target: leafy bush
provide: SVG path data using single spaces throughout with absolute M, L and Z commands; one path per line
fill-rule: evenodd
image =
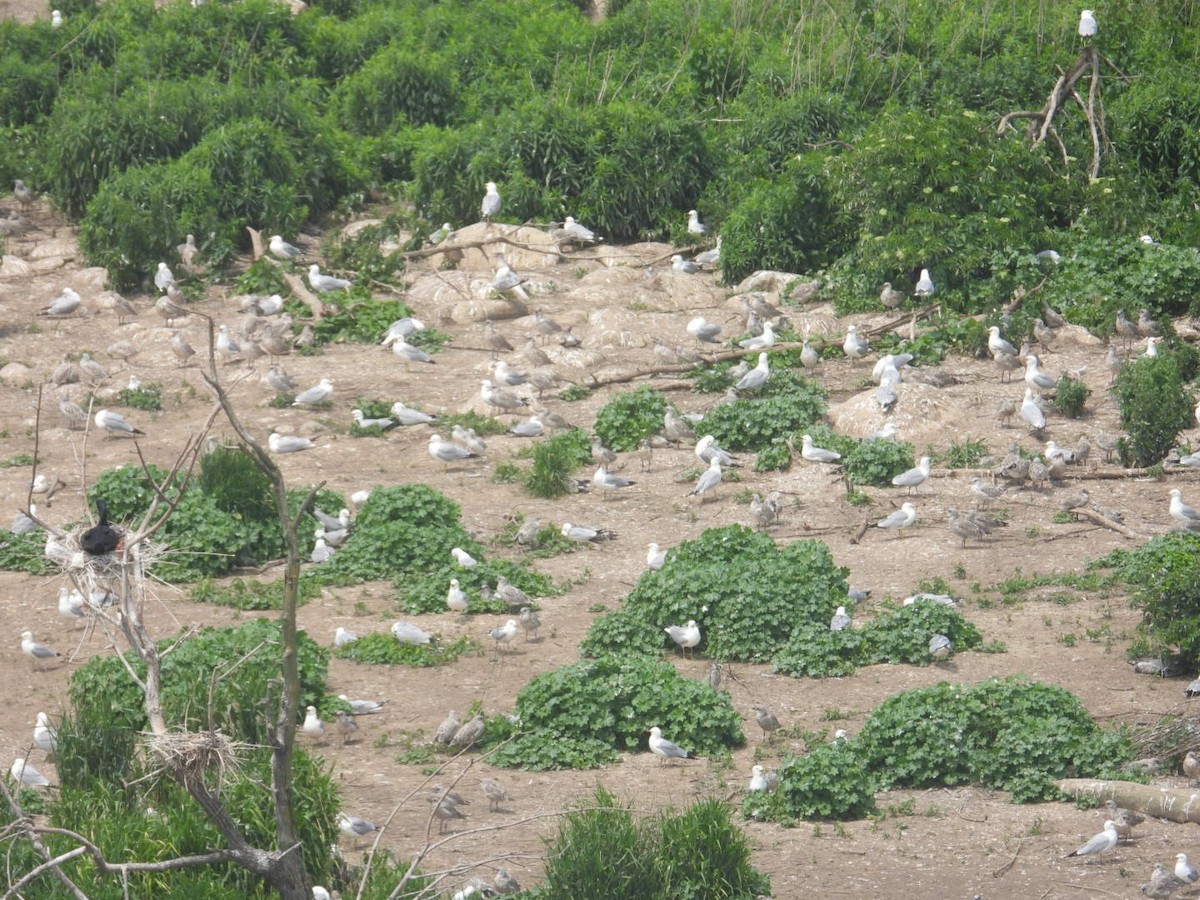
M 452 500 L 424 485 L 408 484 L 374 489 L 356 517 L 353 536 L 335 555 L 310 576 L 329 583 L 355 583 L 439 570 L 451 558 L 450 552 L 456 545 L 480 560 L 483 551 L 459 523 L 460 509 Z
M 1119 405 L 1121 424 L 1128 437 L 1128 442 L 1122 445 L 1122 462 L 1127 465 L 1148 466 L 1161 462 L 1175 443 L 1180 432 L 1190 426 L 1192 399 L 1184 389 L 1177 361 L 1170 355 L 1161 354 L 1155 357 L 1138 359 L 1124 366 L 1117 378 L 1114 390 Z
M 0 528 L 0 569 L 25 572 L 37 575 L 43 575 L 53 573 L 56 569 L 44 555 L 45 537 L 39 532 L 17 535 Z
M 643 386 L 633 391 L 616 394 L 597 414 L 594 427 L 595 432 L 608 448 L 616 452 L 627 452 L 635 449 L 642 440 L 662 430 L 666 405 L 662 393 Z
M 399 118 L 416 125 L 443 124 L 454 114 L 455 101 L 452 69 L 443 58 L 427 52 L 418 55 L 393 45 L 385 48 L 373 56 L 352 75 L 339 83 L 330 102 L 337 111 L 340 122 L 349 130 L 359 134 L 377 134 L 393 126 Z
M 698 435 L 713 435 L 721 447 L 732 452 L 759 451 L 779 446 L 781 442 L 803 430 L 823 416 L 826 408 L 824 391 L 816 384 L 789 370 L 781 369 L 773 372 L 760 398 L 739 400 L 714 407 L 695 428 Z
M 524 485 L 530 493 L 538 497 L 551 498 L 574 492 L 572 473 L 590 460 L 590 443 L 585 431 L 578 429 L 571 429 L 534 443 L 532 450 L 533 466 L 524 478 Z
M 215 682 L 212 698 L 212 725 L 239 740 L 260 744 L 266 741 L 264 726 L 274 713 L 262 707 L 267 696 L 278 697 L 278 690 L 267 686 L 279 676 L 283 646 L 278 622 L 259 619 L 236 627 L 206 628 L 186 640 L 162 660 L 162 706 L 169 725 L 186 723 L 190 728 L 208 728 L 210 686 Z M 133 735 L 147 726 L 142 694 L 117 657 L 93 657 L 71 676 L 70 697 L 75 716 L 82 722 Z M 327 652 L 301 632 L 298 650 L 301 685 L 301 707 L 317 703 L 324 692 Z M 118 772 L 106 772 L 85 758 L 80 760 L 81 771 L 119 783 L 119 772 L 133 760 L 116 765 Z M 130 650 L 125 656 L 139 676 L 144 678 L 145 667 Z M 232 664 L 244 659 L 233 677 L 218 677 Z M 59 772 L 65 783 L 77 776 L 64 774 L 64 764 L 60 761 Z M 159 642 L 160 651 L 175 642 L 173 638 Z
M 369 298 L 351 304 L 330 315 L 313 322 L 313 333 L 317 345 L 332 343 L 361 343 L 370 344 L 379 342 L 387 328 L 396 320 L 412 314 L 410 309 L 399 301 L 373 299 Z
M 336 657 L 372 664 L 407 665 L 418 667 L 430 667 L 447 664 L 478 645 L 470 638 L 462 637 L 449 644 L 443 644 L 435 635 L 429 644 L 400 643 L 391 633 L 373 633 L 362 636 L 357 640 L 337 648 L 334 652 Z
M 868 439 L 856 443 L 843 458 L 846 475 L 853 484 L 881 487 L 890 486 L 894 477 L 914 466 L 913 446 L 909 443 L 883 439 Z
M 143 384 L 136 388 L 123 388 L 118 394 L 115 402 L 117 405 L 149 411 L 160 411 L 162 407 L 162 391 L 158 385 L 150 384 Z
M 898 786 L 918 787 L 945 786 L 976 782 L 1011 792 L 1014 802 L 1046 800 L 1058 795 L 1052 780 L 1067 777 L 1097 778 L 1114 777 L 1122 765 L 1133 757 L 1129 741 L 1121 733 L 1101 731 L 1076 696 L 1059 687 L 1013 677 L 1005 679 L 992 679 L 975 686 L 943 684 L 907 691 L 886 700 L 869 716 L 855 744 L 862 760 L 881 787 Z
M 1082 416 L 1086 401 L 1091 392 L 1082 380 L 1072 378 L 1069 374 L 1064 372 L 1056 384 L 1056 391 L 1054 403 L 1056 409 L 1068 418 L 1077 419 Z
M 222 586 L 217 586 L 209 579 L 202 579 L 191 588 L 191 599 L 196 602 L 208 603 L 250 611 L 278 610 L 282 608 L 284 589 L 284 579 L 268 582 L 260 582 L 236 578 Z M 297 605 L 302 605 L 319 594 L 320 588 L 312 581 L 301 581 L 298 586 Z
M 749 793 L 743 802 L 743 812 L 750 818 L 784 822 L 796 819 L 833 819 L 838 820 L 864 818 L 874 811 L 875 778 L 868 772 L 854 739 L 846 739 L 830 744 L 821 744 L 805 755 L 789 759 L 779 769 L 780 783 L 776 791 Z
M 1097 561 L 1096 565 L 1113 568 L 1114 578 L 1130 587 L 1129 604 L 1143 614 L 1137 629 L 1142 639 L 1131 649 L 1161 655 L 1178 654 L 1183 666 L 1195 669 L 1200 663 L 1200 535 L 1180 532 L 1157 536 L 1138 548 L 1115 551 Z
M 835 566 L 826 544 L 815 541 L 797 541 L 779 550 L 770 537 L 739 525 L 706 530 L 699 538 L 681 543 L 669 556 L 662 570 L 645 572 L 625 600 L 623 610 L 596 619 L 583 644 L 584 654 L 659 652 L 672 644 L 662 628 L 695 619 L 702 629 L 702 651 L 713 658 L 757 662 L 769 661 L 789 640 L 794 629 L 805 622 L 828 624 L 840 597 L 845 597 L 845 570 Z
M 548 852 L 545 882 L 525 893 L 534 898 L 570 897 L 574 900 L 657 900 L 661 898 L 726 898 L 730 900 L 751 900 L 770 891 L 769 879 L 750 865 L 750 850 L 742 833 L 729 820 L 729 809 L 717 799 L 702 800 L 679 813 L 666 813 L 637 822 L 630 808 L 619 805 L 614 796 L 601 788 L 582 808 L 567 811 Z
M 548 577 L 532 570 L 523 564 L 502 559 L 485 560 L 479 559 L 476 567 L 464 568 L 450 561 L 447 553 L 447 561 L 431 568 L 421 575 L 400 575 L 393 582 L 403 610 L 413 614 L 446 612 L 446 593 L 452 578 L 457 578 L 461 588 L 470 598 L 469 613 L 504 613 L 509 609 L 504 601 L 494 595 L 485 601 L 480 592 L 484 587 L 495 588 L 499 576 L 504 576 L 515 586 L 529 595 L 534 606 L 537 599 L 555 595 L 561 592 Z
M 559 741 L 580 744 L 594 756 L 565 763 L 574 767 L 600 764 L 611 759 L 611 751 L 632 751 L 647 746 L 649 728 L 657 724 L 671 741 L 700 757 L 720 753 L 743 742 L 739 719 L 726 694 L 714 691 L 706 684 L 680 676 L 673 665 L 644 657 L 622 655 L 583 661 L 536 677 L 518 693 L 516 709 L 523 731 L 490 757 L 495 765 L 536 770 L 565 767 Z

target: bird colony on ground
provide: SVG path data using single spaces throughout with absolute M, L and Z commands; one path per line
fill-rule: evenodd
M 480 209 L 482 222 L 457 231 L 448 222 L 427 238 L 443 259 L 459 259 L 468 301 L 428 288 L 407 298 L 414 311 L 453 336 L 447 353 L 432 355 L 408 340 L 428 327 L 418 317 L 401 318 L 380 335 L 380 349 L 361 348 L 336 378 L 322 370 L 322 356 L 292 356 L 297 332 L 278 295 L 205 301 L 199 308 L 218 318 L 214 352 L 226 379 L 244 384 L 236 401 L 286 472 L 294 459 L 319 459 L 320 474 L 362 506 L 374 484 L 370 467 L 352 463 L 345 440 L 315 417 L 385 431 L 390 453 L 402 453 L 414 479 L 436 480 L 469 499 L 489 468 L 531 440 L 587 421 L 583 410 L 557 397 L 570 384 L 592 385 L 603 372 L 674 367 L 676 372 L 716 354 L 745 355 L 732 372 L 734 387 L 718 404 L 756 395 L 780 366 L 772 352 L 793 349 L 806 375 L 829 383 L 844 398 L 836 424 L 853 438 L 909 441 L 933 448 L 875 499 L 891 509 L 866 521 L 865 542 L 888 541 L 880 556 L 902 567 L 907 545 L 922 543 L 926 561 L 968 548 L 1014 556 L 1023 545 L 996 504 L 1046 507 L 1069 480 L 1109 464 L 1115 434 L 1066 423 L 1048 405 L 1059 354 L 1086 357 L 1104 378 L 1124 365 L 1137 336 L 1153 355 L 1159 326 L 1143 310 L 1135 323 L 1122 312 L 1108 347 L 1046 308 L 1029 344 L 993 325 L 987 338 L 990 370 L 971 361 L 970 377 L 1002 398 L 992 427 L 1012 436 L 1009 447 L 969 474 L 937 469 L 933 461 L 954 437 L 955 423 L 931 419 L 923 395 L 936 368 L 954 385 L 968 362 L 949 358 L 939 367 L 915 365 L 912 354 L 875 353 L 871 341 L 893 329 L 912 330 L 937 297 L 935 260 L 907 283 L 899 276 L 880 290 L 884 319 L 841 322 L 826 311 L 778 307 L 766 297 L 794 279 L 767 272 L 750 287 L 720 289 L 713 282 L 721 251 L 694 209 L 686 214 L 692 257 L 670 251 L 636 266 L 571 216 L 548 231 L 549 243 L 530 253 L 530 229 L 499 224 L 503 201 L 498 185 L 489 181 Z M 842 454 L 799 434 L 790 471 L 758 474 L 710 435 L 692 432 L 708 401 L 674 389 L 660 431 L 639 446 L 636 477 L 624 455 L 592 436 L 593 473 L 562 506 L 558 533 L 600 559 L 617 557 L 628 523 L 651 529 L 626 503 L 672 506 L 701 527 L 745 521 L 764 530 L 820 528 L 836 534 Z M 108 300 L 128 348 L 109 348 L 108 366 L 82 351 L 48 371 L 43 423 L 57 415 L 68 436 L 90 424 L 101 455 L 136 441 L 167 453 L 155 434 L 171 416 L 113 412 L 114 383 L 190 371 L 203 336 L 179 291 L 172 264 L 196 274 L 204 267 L 190 234 L 175 259 L 146 274 L 154 295 Z M 456 577 L 446 584 L 446 610 L 498 668 L 534 663 L 555 613 L 501 577 L 492 589 L 515 614 L 490 623 L 472 616 L 472 598 Z M 591 272 L 621 275 L 612 291 L 598 278 L 601 299 L 632 291 L 654 299 L 655 357 L 648 362 L 636 335 L 639 315 L 563 305 L 570 322 L 553 318 L 565 277 L 553 271 L 557 262 L 591 261 Z M 387 697 L 342 699 L 351 708 L 328 723 L 309 705 L 299 735 L 331 753 L 372 740 L 404 703 L 401 674 Z M 722 683 L 722 666 L 704 662 L 702 627 L 693 619 L 664 628 L 686 672 L 698 665 L 712 690 L 732 690 L 768 744 L 783 726 L 777 712 L 757 700 L 752 682 Z M 440 834 L 503 811 L 520 789 L 500 777 L 475 780 L 486 810 L 468 800 L 469 784 L 433 787 L 426 798 Z M 73 324 L 94 319 L 100 294 L 64 284 L 35 311 L 40 325 L 75 345 L 95 343 Z M 311 291 L 332 303 L 354 280 L 323 272 L 314 240 L 272 235 L 265 253 L 305 274 Z M 45 507 L 32 504 L 12 521 L 14 533 L 35 531 L 38 517 L 61 523 L 79 515 L 78 503 L 49 509 L 54 491 L 79 492 L 67 458 L 44 449 L 58 474 L 30 485 Z M 22 621 L 17 644 L 36 676 L 61 665 L 67 636 L 50 612 Z M 35 788 L 53 785 L 53 767 L 42 765 L 57 740 L 49 716 L 38 711 L 26 750 L 10 767 L 14 781 Z M 444 720 L 421 722 L 432 744 L 469 750 L 483 738 L 485 717 L 450 710 Z M 1111 807 L 1100 831 L 1068 855 L 1086 861 L 1117 855 L 1139 815 Z M 320 567 L 353 539 L 354 515 L 347 509 L 321 512 L 310 563 Z M 1185 852 L 1157 865 L 1143 894 L 1166 897 L 1198 880 Z M 1162 494 L 1161 514 L 1144 528 L 1200 530 L 1200 515 L 1174 487 Z M 673 524 L 637 548 L 638 566 L 623 573 L 626 582 L 663 566 L 680 537 Z M 648 719 L 645 746 L 663 768 L 695 765 L 693 753 Z M 506 433 L 490 440 L 440 417 L 467 409 L 502 419 Z M 64 588 L 56 601 L 61 620 L 86 620 L 107 598 L 78 596 Z M 346 808 L 338 822 L 348 845 L 374 840 L 383 827 Z M 88 553 L 112 553 L 121 537 L 100 504 L 100 521 L 86 533 Z M 458 895 L 513 892 L 516 882 L 509 869 L 497 868 L 491 880 L 465 882 Z M 853 630 L 866 594 L 853 591 L 828 624 L 831 631 Z M 1061 508 L 1091 511 L 1102 521 L 1120 524 L 1122 513 L 1093 502 L 1085 490 Z M 366 418 L 351 398 L 368 393 L 395 399 L 388 416 Z M 388 629 L 399 643 L 429 644 L 432 632 L 402 619 Z M 743 787 L 750 792 L 774 790 L 778 773 L 755 762 Z M 260 381 L 268 393 L 295 394 L 287 411 L 258 406 L 251 389 Z M 929 635 L 929 658 L 941 666 L 953 658 L 955 648 L 945 635 Z M 324 637 L 337 648 L 359 641 L 359 633 L 342 624 Z M 456 689 L 450 673 L 443 704 L 469 708 L 474 698 Z M 464 571 L 478 565 L 468 552 L 455 547 L 452 561 Z M 518 271 L 538 257 L 555 260 L 545 269 Z M 1095 34 L 1095 22 L 1085 10 L 1079 34 Z M 293 481 L 314 477 L 312 467 L 294 469 Z M 466 258 L 458 243 L 483 243 Z M 1107 454 L 1103 463 L 1088 454 L 1094 444 Z M 856 524 L 843 516 L 839 526 L 848 536 Z M 516 487 L 505 502 L 522 508 Z M 422 445 L 431 463 L 417 464 Z M 10 343 L 9 360 L 24 356 Z M 986 409 L 970 415 L 991 422 Z

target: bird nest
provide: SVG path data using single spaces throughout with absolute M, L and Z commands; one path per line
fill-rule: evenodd
M 80 538 L 91 526 L 82 525 L 64 533 L 59 537 L 51 537 L 47 545 L 46 558 L 77 581 L 77 586 L 83 591 L 106 590 L 119 595 L 122 584 L 127 575 L 131 582 L 140 581 L 145 572 L 170 550 L 166 544 L 143 540 L 123 551 L 96 555 L 85 552 L 80 545 Z
M 200 779 L 208 772 L 214 772 L 220 781 L 227 772 L 235 772 L 240 768 L 243 755 L 250 745 L 236 741 L 218 731 L 207 731 L 193 732 L 176 730 L 152 735 L 149 742 L 149 749 L 162 760 L 166 769 L 182 775 L 185 780 Z

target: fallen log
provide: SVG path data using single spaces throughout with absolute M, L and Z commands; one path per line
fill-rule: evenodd
M 1179 823 L 1200 823 L 1200 791 L 1189 789 L 1171 789 L 1130 782 L 1081 779 L 1064 779 L 1054 782 L 1059 790 L 1076 798 L 1087 797 L 1101 801 L 1114 800 L 1118 805 L 1143 814 Z

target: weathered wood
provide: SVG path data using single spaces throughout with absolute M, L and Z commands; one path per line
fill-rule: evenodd
M 1133 540 L 1143 541 L 1146 537 L 1110 519 L 1087 507 L 1081 507 L 1069 510 L 1071 514 L 1081 517 Z
M 1179 823 L 1200 823 L 1200 791 L 1185 789 L 1178 790 L 1131 782 L 1081 779 L 1064 779 L 1054 782 L 1060 791 L 1075 797 L 1089 797 L 1101 801 L 1114 800 L 1118 805 L 1143 814 Z

